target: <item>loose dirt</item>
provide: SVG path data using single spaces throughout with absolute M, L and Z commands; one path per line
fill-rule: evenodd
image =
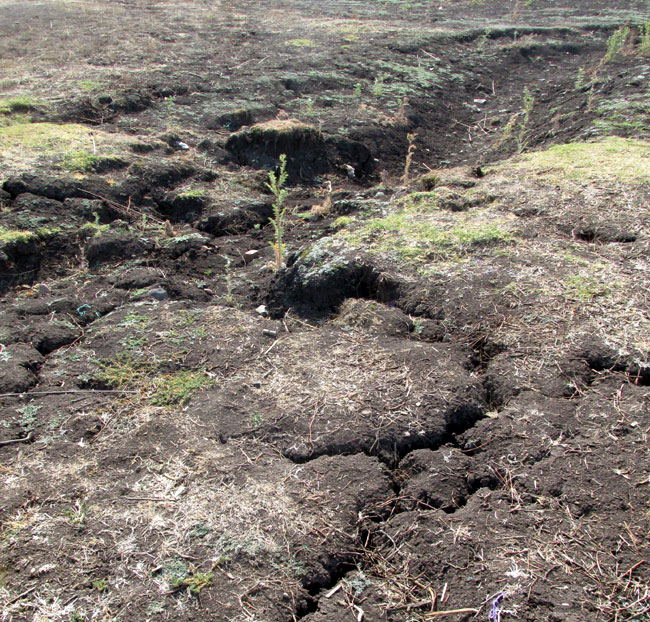
M 650 452 L 650 329 L 648 259 L 650 248 L 650 7 L 646 1 L 481 0 L 288 2 L 52 0 L 24 3 L 0 0 L 0 618 L 9 622 L 203 620 L 276 622 L 476 620 L 499 621 L 650 621 Z M 280 177 L 281 155 L 287 155 L 283 254 L 278 258 L 271 181 Z

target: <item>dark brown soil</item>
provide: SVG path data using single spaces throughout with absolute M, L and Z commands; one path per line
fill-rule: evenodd
M 1 621 L 221 620 L 230 622 L 419 621 L 650 621 L 650 453 L 650 280 L 650 172 L 650 8 L 646 1 L 481 0 L 200 2 L 0 0 L 0 586 Z M 280 156 L 287 158 L 283 262 L 277 265 L 271 180 L 280 176 Z

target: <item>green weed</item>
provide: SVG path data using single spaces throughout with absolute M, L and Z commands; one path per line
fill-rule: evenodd
M 232 261 L 227 255 L 223 255 L 225 262 L 225 272 L 224 276 L 226 285 L 226 293 L 225 302 L 229 305 L 234 305 L 235 299 L 233 293 L 233 283 L 231 267 Z M 277 241 L 277 232 L 276 234 L 276 243 Z M 277 255 L 276 260 L 277 262 Z
M 373 86 L 373 95 L 376 97 L 381 97 L 384 93 L 385 89 L 384 88 L 385 76 L 382 75 L 375 78 Z
M 486 27 L 482 35 L 478 38 L 477 51 L 482 53 L 490 37 L 491 33 L 491 29 L 488 27 Z
M 533 111 L 535 100 L 526 86 L 523 95 L 523 104 L 521 120 L 518 125 L 518 131 L 514 138 L 517 145 L 517 149 L 518 153 L 523 153 L 528 144 L 529 138 L 529 131 L 528 126 L 531 112 Z
M 97 579 L 92 581 L 92 588 L 100 592 L 104 592 L 104 591 L 108 590 L 108 583 L 106 579 L 102 578 L 101 579 Z
M 303 114 L 310 117 L 315 115 L 314 108 L 314 99 L 307 97 L 300 99 L 300 102 Z
M 630 28 L 627 26 L 621 26 L 607 39 L 607 50 L 603 60 L 604 63 L 611 63 L 622 50 L 630 35 Z
M 574 82 L 574 86 L 576 90 L 586 90 L 590 85 L 590 80 L 588 79 L 584 70 L 581 66 L 578 70 L 575 81 Z
M 274 241 L 270 243 L 275 251 L 275 268 L 278 270 L 282 268 L 284 264 L 284 253 L 285 249 L 283 240 L 284 232 L 286 208 L 284 202 L 288 194 L 287 190 L 284 187 L 288 178 L 288 174 L 286 171 L 286 154 L 280 154 L 280 166 L 278 175 L 273 171 L 270 171 L 268 175 L 269 180 L 265 185 L 275 197 L 273 204 L 273 218 L 269 218 L 274 230 Z
M 144 337 L 132 335 L 120 341 L 120 343 L 127 351 L 140 352 L 144 347 L 147 343 L 147 339 Z
M 164 602 L 159 600 L 152 600 L 147 607 L 147 613 L 153 615 L 157 615 L 163 613 L 165 609 Z
M 19 422 L 20 427 L 26 432 L 28 433 L 33 431 L 35 427 L 38 413 L 41 408 L 42 407 L 31 402 L 29 404 L 17 409 L 17 412 L 21 414 Z
M 201 319 L 202 313 L 201 309 L 191 309 L 182 311 L 175 319 L 174 323 L 181 327 L 188 327 L 196 323 Z
M 191 593 L 197 595 L 201 592 L 201 590 L 211 585 L 213 580 L 213 572 L 196 572 L 190 576 L 178 579 L 172 584 L 176 587 L 188 587 Z
M 650 55 L 650 20 L 641 26 L 639 34 L 640 34 L 639 52 L 643 55 Z
M 180 558 L 174 558 L 163 564 L 162 572 L 165 577 L 172 585 L 179 581 L 184 579 L 188 575 L 189 569 L 187 563 Z
M 87 506 L 80 500 L 76 500 L 71 509 L 64 509 L 62 513 L 69 523 L 74 526 L 79 527 L 83 526 L 87 516 Z

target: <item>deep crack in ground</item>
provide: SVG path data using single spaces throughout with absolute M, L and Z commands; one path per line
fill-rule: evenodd
M 7 62 L 0 71 L 0 479 L 0 596 L 5 620 L 219 620 L 239 622 L 454 619 L 585 620 L 643 620 L 650 607 L 647 534 L 649 401 L 648 215 L 648 2 L 463 0 L 455 2 L 330 2 L 315 9 L 313 2 L 146 2 L 22 3 L 0 0 L 0 52 Z M 269 182 L 282 154 L 287 156 L 286 266 L 278 270 Z

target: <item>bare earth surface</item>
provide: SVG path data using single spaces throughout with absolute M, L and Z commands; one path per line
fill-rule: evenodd
M 209 620 L 237 622 L 609 621 L 650 621 L 650 3 L 646 0 L 322 0 L 167 0 L 0 0 L 0 618 L 3 622 Z M 269 172 L 278 177 L 281 154 L 287 157 L 283 266 L 277 266 Z

